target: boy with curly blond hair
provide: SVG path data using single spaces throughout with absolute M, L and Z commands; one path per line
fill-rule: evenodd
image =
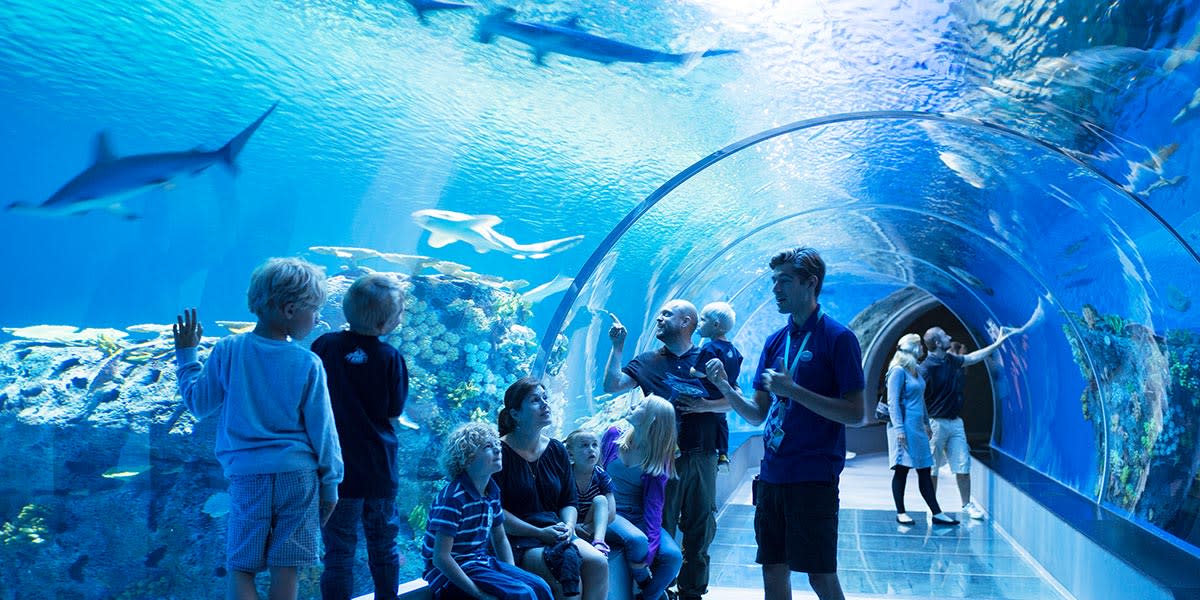
M 450 481 L 431 505 L 422 550 L 426 565 L 423 577 L 429 584 L 434 598 L 438 600 L 468 598 L 526 600 L 552 600 L 551 589 L 542 579 L 515 566 L 511 547 L 503 529 L 504 514 L 501 506 L 499 486 L 491 479 L 502 467 L 500 439 L 494 427 L 483 422 L 472 422 L 459 426 L 447 438 L 443 463 Z

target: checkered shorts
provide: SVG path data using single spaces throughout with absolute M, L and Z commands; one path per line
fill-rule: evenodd
M 298 567 L 314 564 L 318 561 L 319 517 L 319 485 L 316 470 L 279 473 L 231 476 L 229 490 L 231 505 L 228 517 L 227 546 L 227 569 L 255 573 L 270 567 Z

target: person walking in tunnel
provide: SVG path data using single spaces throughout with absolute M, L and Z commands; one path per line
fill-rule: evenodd
M 889 418 L 887 433 L 890 468 L 894 471 L 891 486 L 897 514 L 896 521 L 903 525 L 913 525 L 914 519 L 906 513 L 904 498 L 908 472 L 914 468 L 917 472 L 920 492 L 930 510 L 933 525 L 957 525 L 959 521 L 943 513 L 937 501 L 930 471 L 934 461 L 930 451 L 924 395 L 925 383 L 920 374 L 918 360 L 921 350 L 921 337 L 914 333 L 901 336 L 885 377 Z
M 715 384 L 735 411 L 753 424 L 764 424 L 764 451 L 759 479 L 755 481 L 755 532 L 758 549 L 756 562 L 762 564 L 765 600 L 791 599 L 790 571 L 808 573 L 809 583 L 821 600 L 845 599 L 837 573 L 839 479 L 845 463 L 846 447 L 845 425 L 862 421 L 864 380 L 860 344 L 852 331 L 823 312 L 818 302 L 826 272 L 825 262 L 814 248 L 800 247 L 777 253 L 770 261 L 774 296 L 779 313 L 788 315 L 788 323 L 765 340 L 754 382 L 755 395 L 746 400 L 729 380 L 719 359 L 709 360 L 705 367 L 709 380 Z
M 921 361 L 920 370 L 926 385 L 924 394 L 930 420 L 932 453 L 935 461 L 933 484 L 936 492 L 938 478 L 937 473 L 947 462 L 955 475 L 964 512 L 972 519 L 983 519 L 984 510 L 972 500 L 971 491 L 969 448 L 961 415 L 964 404 L 963 387 L 963 368 L 981 362 L 993 353 L 1011 336 L 1022 334 L 1039 322 L 1044 314 L 1040 300 L 1029 320 L 1019 328 L 1006 330 L 991 344 L 973 352 L 960 355 L 949 352 L 955 341 L 940 327 L 929 328 L 923 336 L 928 355 Z
M 698 325 L 698 314 L 693 304 L 685 300 L 676 299 L 667 302 L 660 308 L 656 321 L 656 337 L 664 344 L 661 348 L 641 353 L 622 368 L 620 364 L 627 330 L 615 316 L 609 335 L 612 346 L 607 362 L 603 388 L 607 393 L 620 393 L 639 386 L 646 396 L 654 395 L 668 399 L 675 407 L 680 456 L 675 463 L 677 478 L 667 482 L 662 527 L 673 537 L 677 529 L 682 533 L 683 564 L 676 581 L 680 600 L 697 600 L 707 592 L 710 559 L 708 551 L 716 532 L 716 500 L 717 447 L 723 413 L 692 411 L 686 408 L 701 401 L 706 395 L 702 382 L 690 373 L 701 351 L 691 342 Z

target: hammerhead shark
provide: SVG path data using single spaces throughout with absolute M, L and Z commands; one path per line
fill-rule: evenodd
M 418 20 L 423 24 L 428 24 L 426 13 L 436 11 L 442 11 L 472 9 L 477 6 L 471 4 L 438 0 L 407 0 L 417 14 Z
M 512 238 L 496 232 L 494 228 L 502 220 L 494 215 L 473 215 L 437 209 L 422 209 L 411 214 L 417 224 L 431 233 L 427 243 L 434 248 L 440 248 L 457 241 L 461 241 L 471 245 L 478 252 L 500 251 L 518 259 L 539 259 L 575 246 L 583 239 L 582 234 L 533 244 L 519 244 Z
M 703 57 L 708 57 L 736 53 L 736 50 L 717 49 L 677 54 L 652 50 L 587 33 L 580 28 L 577 16 L 555 24 L 525 22 L 512 20 L 515 11 L 511 8 L 501 8 L 483 19 L 478 27 L 476 40 L 483 43 L 489 43 L 497 36 L 506 37 L 529 45 L 534 53 L 534 63 L 544 65 L 545 56 L 552 53 L 573 56 L 606 64 L 617 62 L 691 64 Z
M 183 174 L 198 174 L 217 162 L 236 174 L 237 170 L 235 160 L 251 136 L 279 103 L 275 103 L 240 133 L 219 149 L 211 151 L 195 150 L 146 154 L 117 157 L 112 149 L 104 130 L 97 134 L 94 147 L 95 156 L 92 164 L 65 184 L 48 199 L 40 204 L 14 203 L 7 207 L 8 211 L 45 216 L 63 216 L 84 214 L 96 210 L 104 210 L 129 219 L 138 218 L 122 204 L 125 199 L 147 188 L 165 184 Z

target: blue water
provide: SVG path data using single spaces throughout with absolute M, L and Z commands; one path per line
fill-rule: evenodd
M 732 301 L 740 316 L 735 338 L 752 364 L 765 334 L 783 324 L 770 299 L 766 258 L 782 247 L 803 242 L 820 248 L 830 266 L 822 306 L 843 323 L 895 290 L 914 285 L 938 298 L 985 344 L 998 327 L 1022 324 L 1041 299 L 1047 318 L 1027 339 L 1004 346 L 989 367 L 997 401 L 992 445 L 1094 500 L 1122 509 L 1155 533 L 1196 553 L 1191 512 L 1167 519 L 1197 494 L 1194 433 L 1157 447 L 1183 457 L 1162 470 L 1167 491 L 1129 483 L 1153 468 L 1137 462 L 1158 431 L 1122 435 L 1137 403 L 1138 423 L 1173 413 L 1146 398 L 1175 391 L 1180 408 L 1196 397 L 1166 357 L 1186 346 L 1132 341 L 1127 322 L 1160 336 L 1198 329 L 1200 223 L 1195 204 L 1197 86 L 1200 8 L 1195 2 L 972 4 L 845 2 L 527 2 L 514 4 L 518 19 L 547 23 L 578 15 L 587 31 L 664 52 L 730 48 L 740 52 L 684 65 L 603 64 L 557 54 L 536 65 L 529 47 L 510 40 L 475 42 L 475 27 L 494 2 L 475 11 L 435 14 L 422 26 L 404 2 L 295 1 L 258 6 L 206 1 L 51 5 L 15 0 L 0 7 L 0 203 L 40 203 L 92 162 L 94 134 L 105 129 L 118 155 L 219 147 L 278 100 L 279 106 L 247 144 L 236 175 L 218 166 L 130 198 L 136 221 L 103 213 L 47 218 L 0 212 L 0 263 L 6 267 L 0 326 L 64 325 L 117 328 L 168 321 L 184 306 L 198 306 L 207 319 L 249 320 L 243 289 L 250 270 L 268 256 L 302 255 L 336 273 L 345 262 L 308 251 L 312 246 L 353 246 L 453 261 L 484 274 L 536 284 L 585 273 L 582 290 L 541 300 L 528 322 L 540 343 L 563 333 L 567 342 L 561 410 L 570 420 L 592 411 L 607 350 L 603 311 L 614 311 L 630 329 L 633 350 L 652 347 L 653 310 L 670 297 Z M 523 244 L 583 234 L 583 243 L 545 258 L 520 260 L 457 243 L 435 249 L 410 214 L 428 208 L 501 217 L 496 230 Z M 1122 320 L 1109 334 L 1080 320 L 1086 305 Z M 1089 421 L 1080 405 L 1090 372 L 1104 380 Z M 1093 344 L 1083 365 L 1072 356 L 1072 338 Z M 1137 371 L 1117 372 L 1132 356 L 1146 358 Z M 1104 483 L 1127 467 L 1133 473 L 1123 484 Z

